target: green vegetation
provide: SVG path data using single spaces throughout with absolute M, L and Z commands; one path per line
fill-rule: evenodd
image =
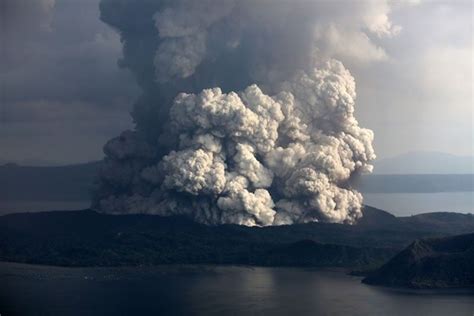
M 403 218 L 398 218 L 386 212 L 365 206 L 363 219 L 356 225 L 318 223 L 273 227 L 248 227 L 235 225 L 209 226 L 196 223 L 181 217 L 164 217 L 148 215 L 125 215 L 119 216 L 100 214 L 90 210 L 66 212 L 50 212 L 6 215 L 0 217 L 0 260 L 7 261 L 65 266 L 105 266 L 178 264 L 238 264 L 272 266 L 334 266 L 361 269 L 380 265 L 417 238 L 442 236 L 474 231 L 474 216 L 450 213 L 436 213 Z
M 474 234 L 461 235 L 441 238 L 416 240 L 408 247 L 398 254 L 383 266 L 368 275 L 362 282 L 370 284 L 375 284 L 393 286 L 405 286 L 415 288 L 436 288 L 459 287 L 474 287 Z

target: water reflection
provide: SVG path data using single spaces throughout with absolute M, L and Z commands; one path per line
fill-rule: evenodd
M 0 263 L 0 311 L 6 315 L 15 314 L 92 315 L 125 314 L 194 315 L 417 315 L 471 315 L 474 311 L 474 291 L 421 291 L 399 290 L 368 286 L 360 283 L 360 278 L 348 276 L 342 270 L 320 270 L 288 268 L 214 267 L 204 266 L 113 268 L 68 269 Z

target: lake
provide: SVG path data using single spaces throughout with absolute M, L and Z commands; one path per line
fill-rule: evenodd
M 474 312 L 474 290 L 447 290 L 443 291 L 390 289 L 361 284 L 359 277 L 347 276 L 343 270 L 331 269 L 275 268 L 219 266 L 175 266 L 120 268 L 64 268 L 5 263 L 0 263 L 0 314 L 5 315 L 153 315 L 417 315 L 429 315 L 472 316 Z
M 91 203 L 89 200 L 68 200 L 64 201 L 58 200 L 51 201 L 45 200 L 0 200 L 0 215 L 3 215 L 11 213 L 26 212 L 50 211 L 53 210 L 75 210 L 86 209 L 90 207 Z
M 474 192 L 441 192 L 439 193 L 367 193 L 363 194 L 365 204 L 381 209 L 385 210 L 397 216 L 408 216 L 421 213 L 432 212 L 447 212 L 474 213 Z
M 474 213 L 474 192 L 443 192 L 439 193 L 367 193 L 363 194 L 365 204 L 385 210 L 397 216 L 408 216 L 421 213 L 432 212 L 442 212 L 447 211 L 465 213 Z M 0 201 L 0 215 L 17 212 L 34 211 L 65 210 L 72 210 L 85 209 L 90 206 L 90 201 L 86 200 L 79 200 L 77 201 Z

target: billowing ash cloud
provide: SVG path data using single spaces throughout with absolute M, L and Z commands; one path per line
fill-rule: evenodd
M 148 213 L 165 215 L 182 214 L 208 224 L 232 223 L 248 225 L 275 225 L 319 221 L 354 223 L 361 215 L 362 196 L 348 185 L 353 174 L 371 171 L 370 161 L 375 158 L 372 146 L 373 132 L 359 126 L 354 116 L 355 81 L 343 64 L 335 58 L 363 63 L 386 58 L 385 52 L 371 41 L 368 37 L 393 36 L 400 30 L 388 20 L 389 5 L 382 1 L 367 1 L 343 4 L 339 2 L 246 0 L 162 1 L 101 0 L 101 18 L 120 32 L 124 45 L 124 58 L 119 63 L 133 72 L 143 91 L 132 112 L 136 127 L 136 131 L 126 131 L 105 145 L 104 151 L 106 155 L 94 207 L 108 213 Z

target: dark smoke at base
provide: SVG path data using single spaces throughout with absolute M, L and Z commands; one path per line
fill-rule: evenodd
M 102 0 L 100 18 L 120 32 L 124 47 L 124 56 L 119 65 L 131 69 L 143 91 L 132 112 L 136 131 L 127 131 L 104 146 L 106 157 L 100 175 L 100 186 L 93 206 L 100 211 L 110 213 L 148 213 L 165 215 L 182 214 L 208 224 L 234 223 L 248 225 L 274 225 L 318 221 L 353 223 L 361 216 L 362 195 L 348 186 L 350 177 L 358 173 L 371 171 L 370 161 L 375 158 L 372 146 L 373 132 L 359 127 L 354 115 L 355 85 L 353 77 L 336 58 L 348 58 L 365 62 L 386 58 L 384 51 L 371 42 L 367 34 L 378 36 L 393 36 L 399 31 L 387 17 L 391 7 L 383 1 L 370 1 L 344 4 L 321 1 L 202 1 Z

